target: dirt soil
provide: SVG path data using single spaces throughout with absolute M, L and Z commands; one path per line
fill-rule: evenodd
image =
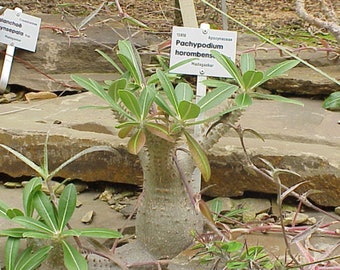
M 307 24 L 296 15 L 295 8 L 295 0 L 277 0 L 273 1 L 263 0 L 244 0 L 230 1 L 227 1 L 227 13 L 249 27 L 273 39 L 278 43 L 283 43 L 290 46 L 300 46 L 306 43 L 316 45 L 320 44 L 320 38 L 327 40 L 328 43 L 333 43 L 332 38 L 321 29 L 317 29 Z M 152 30 L 166 35 L 169 34 L 174 23 L 175 13 L 176 9 L 174 0 L 145 0 L 141 1 L 129 0 L 119 0 L 120 4 L 124 11 L 131 16 L 147 24 Z M 100 0 L 88 0 L 84 1 L 74 0 L 63 1 L 51 0 L 42 0 L 38 1 L 24 0 L 4 0 L 1 5 L 12 8 L 18 6 L 22 8 L 24 12 L 29 14 L 36 13 L 64 14 L 66 16 L 84 16 L 89 14 L 97 8 L 104 1 Z M 222 19 L 221 15 L 200 1 L 195 0 L 197 16 L 199 23 L 204 22 L 210 23 L 212 28 L 222 29 Z M 112 0 L 98 15 L 111 15 L 115 16 L 118 14 L 116 6 Z M 319 1 L 315 0 L 306 0 L 306 7 L 308 11 L 318 15 L 319 7 Z M 228 30 L 244 31 L 241 27 L 230 21 L 228 21 Z M 210 0 L 210 3 L 216 6 L 220 6 L 222 1 L 218 0 Z M 340 8 L 340 1 L 333 1 L 338 11 Z

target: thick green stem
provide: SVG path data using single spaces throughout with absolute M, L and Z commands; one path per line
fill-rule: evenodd
M 192 204 L 184 187 L 174 159 L 176 147 L 176 143 L 171 143 L 151 134 L 148 134 L 146 147 L 139 155 L 144 175 L 144 194 L 138 212 L 136 220 L 136 230 L 137 238 L 146 248 L 149 252 L 157 258 L 174 257 L 191 244 L 193 239 L 191 231 L 202 231 L 202 220 L 200 215 L 196 213 Z

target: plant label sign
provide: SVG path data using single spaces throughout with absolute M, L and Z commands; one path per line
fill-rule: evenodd
M 16 10 L 6 9 L 0 17 L 0 42 L 5 44 L 26 50 L 33 52 L 35 52 L 36 48 L 37 41 L 39 33 L 41 20 L 40 18 L 29 15 L 19 12 Z
M 212 55 L 210 50 L 216 50 L 230 58 L 233 61 L 235 61 L 236 53 L 237 32 L 233 31 L 217 30 L 197 28 L 179 27 L 174 26 L 173 28 L 171 45 L 170 62 L 170 67 L 184 61 L 192 59 L 194 60 L 177 67 L 171 70 L 172 73 L 184 74 L 202 76 L 225 77 L 228 78 L 232 76 L 218 63 Z

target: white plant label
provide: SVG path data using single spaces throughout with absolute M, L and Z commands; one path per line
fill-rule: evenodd
M 0 17 L 0 42 L 9 45 L 26 50 L 33 52 L 35 52 L 39 33 L 41 20 L 40 18 L 29 15 L 9 9 L 6 9 L 4 13 Z
M 236 53 L 237 32 L 233 31 L 217 30 L 174 26 L 173 28 L 171 45 L 170 62 L 170 67 L 185 60 L 193 58 L 194 60 L 170 71 L 173 73 L 203 76 L 224 77 L 231 78 L 230 74 L 219 64 L 211 54 L 211 50 L 216 50 L 230 58 L 233 61 L 235 61 Z

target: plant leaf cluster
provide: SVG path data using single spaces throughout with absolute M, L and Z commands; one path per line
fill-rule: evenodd
M 125 68 L 125 71 L 119 68 L 118 70 L 121 74 L 120 78 L 114 81 L 107 81 L 105 85 L 101 85 L 93 80 L 72 75 L 72 79 L 87 90 L 93 93 L 104 100 L 109 106 L 113 110 L 119 115 L 120 123 L 116 126 L 119 130 L 118 136 L 121 138 L 129 137 L 127 148 L 130 153 L 134 154 L 138 154 L 147 143 L 147 136 L 152 135 L 157 136 L 174 144 L 181 137 L 185 138 L 193 159 L 200 170 L 204 179 L 209 180 L 211 173 L 209 163 L 205 153 L 197 140 L 190 134 L 189 127 L 195 125 L 200 124 L 206 121 L 217 119 L 224 114 L 241 108 L 241 106 L 237 106 L 209 117 L 200 121 L 195 120 L 199 115 L 213 108 L 222 103 L 233 95 L 238 88 L 234 85 L 228 84 L 213 90 L 201 99 L 197 104 L 193 102 L 194 95 L 194 91 L 190 85 L 185 82 L 179 82 L 175 87 L 172 81 L 173 76 L 167 72 L 158 69 L 155 74 L 146 81 L 140 67 L 141 60 L 129 41 L 119 41 L 117 55 L 121 65 Z M 110 57 L 102 52 L 100 52 L 115 68 L 120 67 Z
M 198 250 L 197 256 L 199 257 L 200 263 L 205 264 L 212 262 L 216 266 L 223 263 L 223 269 L 233 269 L 237 270 L 246 269 L 275 269 L 275 264 L 271 262 L 270 258 L 262 246 L 252 246 L 248 248 L 242 243 L 238 241 L 213 241 L 208 243 L 200 242 L 192 248 Z
M 118 231 L 100 228 L 74 229 L 69 229 L 68 224 L 76 209 L 77 192 L 74 184 L 68 184 L 60 195 L 58 202 L 53 201 L 53 189 L 49 196 L 42 191 L 42 187 L 43 183 L 47 184 L 57 172 L 73 161 L 81 156 L 96 151 L 113 150 L 107 147 L 92 147 L 84 150 L 67 160 L 51 173 L 48 170 L 48 161 L 47 138 L 44 147 L 44 162 L 42 166 L 39 166 L 22 154 L 11 148 L 0 143 L 0 146 L 13 154 L 37 172 L 39 176 L 32 178 L 25 186 L 23 192 L 23 211 L 16 208 L 11 208 L 4 203 L 0 201 L 0 217 L 8 219 L 20 227 L 2 230 L 0 232 L 0 237 L 7 237 L 5 248 L 5 265 L 7 270 L 19 270 L 36 269 L 47 257 L 53 246 L 48 244 L 37 250 L 33 250 L 31 245 L 24 252 L 20 253 L 19 248 L 21 239 L 26 239 L 30 238 L 48 240 L 62 246 L 64 254 L 64 264 L 69 270 L 78 269 L 87 270 L 87 262 L 77 249 L 68 242 L 66 238 L 76 237 L 118 238 L 122 236 Z

